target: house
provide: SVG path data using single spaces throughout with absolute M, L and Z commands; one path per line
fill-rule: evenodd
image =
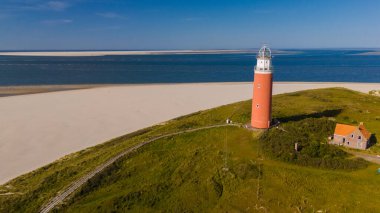
M 336 124 L 336 125 L 333 138 L 330 142 L 332 144 L 345 146 L 351 148 L 357 149 L 361 149 L 363 150 L 368 148 L 370 140 L 371 134 L 364 126 L 362 122 L 357 126 L 342 124 Z

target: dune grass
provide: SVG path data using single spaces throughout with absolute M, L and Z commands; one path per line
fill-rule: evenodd
M 58 210 L 64 212 L 91 212 L 95 211 L 106 212 L 155 212 L 159 211 L 180 212 L 194 212 L 223 211 L 227 212 L 267 210 L 269 212 L 311 212 L 319 210 L 330 212 L 377 212 L 379 208 L 376 203 L 376 199 L 380 198 L 380 193 L 374 189 L 380 182 L 373 165 L 365 169 L 359 169 L 352 171 L 310 168 L 285 163 L 268 158 L 261 152 L 257 137 L 251 132 L 233 127 L 209 130 L 177 136 L 166 140 L 161 140 L 145 147 L 135 154 L 118 162 L 106 175 L 96 178 L 84 187 L 63 206 Z M 367 194 L 371 194 L 372 199 L 368 199 Z
M 367 168 L 350 171 L 315 168 L 286 163 L 269 157 L 261 150 L 257 133 L 234 127 L 225 127 L 186 134 L 157 141 L 143 148 L 138 152 L 119 161 L 86 185 L 70 200 L 58 210 L 70 212 L 74 210 L 79 212 L 123 210 L 146 211 L 219 211 L 223 210 L 236 211 L 259 211 L 264 210 L 289 212 L 327 210 L 331 212 L 348 211 L 375 212 L 380 210 L 375 201 L 380 198 L 380 194 L 376 188 L 380 183 L 380 179 L 375 170 L 378 166 L 370 163 Z M 0 187 L 0 194 L 13 193 L 5 196 L 0 196 L 0 212 L 36 212 L 42 204 L 71 182 L 106 160 L 125 149 L 154 136 L 190 128 L 223 123 L 227 117 L 235 122 L 248 123 L 250 118 L 250 100 L 228 105 L 187 115 L 110 141 L 72 154 L 37 170 L 14 179 Z M 278 119 L 285 125 L 292 122 L 300 122 L 310 118 L 330 117 L 330 120 L 350 124 L 364 122 L 367 128 L 378 137 L 380 133 L 380 98 L 340 88 L 303 91 L 273 96 L 273 117 Z M 366 152 L 380 153 L 380 146 L 376 144 Z M 229 170 L 222 169 L 227 165 Z

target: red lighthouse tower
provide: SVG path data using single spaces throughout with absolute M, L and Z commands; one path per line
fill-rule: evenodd
M 254 70 L 254 84 L 252 104 L 252 108 L 251 125 L 253 128 L 266 129 L 270 127 L 271 117 L 272 92 L 272 78 L 271 51 L 268 47 L 264 45 L 259 51 L 257 58 L 257 64 Z

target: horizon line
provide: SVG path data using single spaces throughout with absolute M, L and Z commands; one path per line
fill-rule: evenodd
M 242 51 L 257 50 L 261 48 L 262 47 L 252 47 L 248 48 L 210 48 L 188 49 L 157 49 L 154 48 L 150 49 L 107 49 L 109 48 L 101 49 L 6 49 L 0 50 L 0 52 L 73 52 L 96 51 Z M 380 49 L 380 47 L 316 47 L 294 48 L 275 48 L 271 46 L 270 45 L 271 49 L 278 50 L 376 50 Z

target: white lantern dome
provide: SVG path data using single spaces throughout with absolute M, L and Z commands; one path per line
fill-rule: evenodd
M 271 52 L 270 48 L 265 45 L 259 50 L 259 51 L 257 55 L 257 58 L 264 58 L 262 59 L 266 58 L 269 59 L 273 56 L 271 56 Z

